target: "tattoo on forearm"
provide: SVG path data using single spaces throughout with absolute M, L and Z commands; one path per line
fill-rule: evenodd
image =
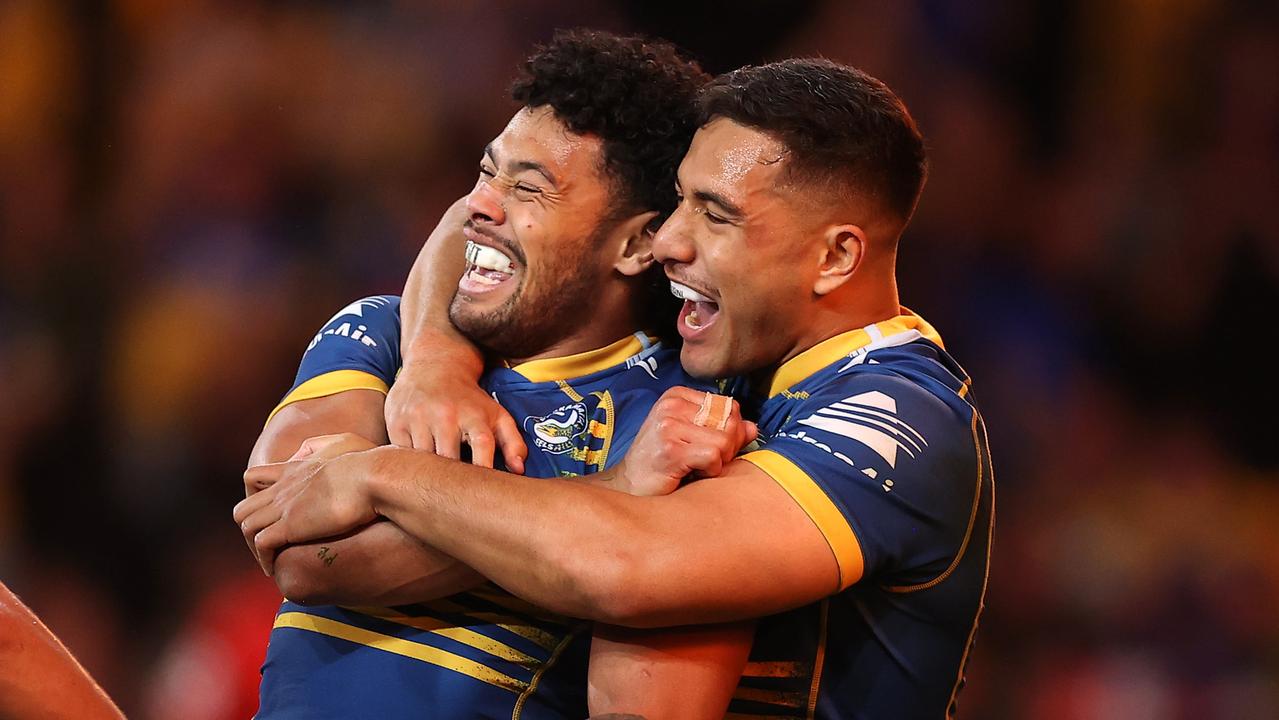
M 327 567 L 331 566 L 338 555 L 337 553 L 332 551 L 328 546 L 321 546 L 317 552 L 317 556 L 324 564 Z

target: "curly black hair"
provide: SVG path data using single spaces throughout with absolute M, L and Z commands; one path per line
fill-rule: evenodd
M 669 42 L 581 29 L 557 32 L 548 44 L 540 46 L 523 64 L 511 90 L 513 99 L 530 108 L 550 106 L 558 118 L 577 134 L 594 134 L 603 140 L 604 170 L 611 181 L 620 212 L 657 210 L 661 220 L 675 209 L 675 172 L 698 126 L 697 95 L 711 77 Z
M 825 183 L 846 194 L 849 189 L 880 200 L 883 206 L 904 224 L 913 213 L 927 175 L 927 160 L 922 135 L 901 99 L 881 81 L 856 68 L 821 59 L 792 59 L 759 66 L 749 66 L 721 75 L 708 85 L 699 99 L 702 125 L 719 116 L 763 131 L 779 139 L 791 153 L 786 176 L 792 181 Z

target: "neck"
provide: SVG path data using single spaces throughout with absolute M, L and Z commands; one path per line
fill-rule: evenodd
M 901 313 L 901 307 L 894 277 L 889 276 L 888 281 L 876 283 L 873 287 L 850 287 L 824 297 L 809 309 L 803 331 L 786 354 L 768 372 L 775 371 L 777 367 L 808 349 L 834 336 L 892 318 Z
M 537 360 L 563 357 L 597 349 L 608 345 L 636 332 L 641 327 L 634 311 L 634 297 L 629 288 L 614 287 L 591 299 L 586 321 L 578 325 L 572 332 L 525 356 L 503 358 L 505 363 L 511 366 Z

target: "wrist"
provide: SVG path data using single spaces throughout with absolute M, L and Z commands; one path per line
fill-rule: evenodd
M 580 479 L 587 484 L 595 487 L 622 492 L 625 492 L 625 488 L 619 481 L 619 468 L 615 467 L 582 476 Z
M 410 372 L 436 374 L 443 373 L 455 377 L 461 376 L 478 378 L 484 370 L 484 359 L 480 351 L 464 341 L 435 329 L 422 329 L 411 343 L 405 344 L 402 350 L 403 371 Z
M 393 456 L 406 450 L 392 446 L 382 446 L 359 453 L 361 462 L 365 464 L 358 475 L 362 480 L 363 490 L 376 515 L 385 516 L 392 505 L 393 495 L 392 489 L 393 478 L 388 469 Z

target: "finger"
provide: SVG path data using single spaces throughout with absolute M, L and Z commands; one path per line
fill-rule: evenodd
M 272 571 L 268 563 L 264 561 L 264 556 L 259 541 L 263 531 L 268 527 L 275 526 L 281 517 L 281 509 L 274 504 L 261 509 L 241 523 L 241 530 L 252 553 L 265 573 L 270 576 Z
M 294 461 L 304 459 L 314 454 L 315 450 L 310 444 L 310 439 L 303 441 L 296 452 L 287 459 L 290 461 Z
M 360 435 L 348 432 L 322 436 L 314 438 L 315 442 L 310 443 L 314 452 L 307 458 L 312 461 L 329 460 L 344 454 L 365 450 L 376 446 L 376 444 Z
M 388 438 L 391 444 L 401 447 L 415 447 L 411 430 L 411 425 L 407 418 L 397 410 L 392 410 L 389 403 L 385 417 L 387 426 Z
M 662 398 L 670 398 L 683 400 L 695 404 L 700 404 L 706 391 L 684 386 L 671 386 L 662 396 Z
M 434 453 L 439 456 L 456 460 L 460 458 L 461 431 L 455 421 L 439 424 L 433 433 L 434 443 Z
M 418 449 L 431 453 L 435 453 L 436 447 L 435 439 L 429 425 L 422 419 L 410 426 L 409 437 L 409 442 L 402 447 Z
M 700 445 L 687 448 L 685 452 L 685 458 L 688 464 L 688 474 L 698 477 L 714 477 L 719 475 L 722 470 L 724 461 L 719 448 L 708 445 Z
M 690 422 L 694 421 L 700 409 L 705 393 L 693 396 L 692 399 L 679 395 L 670 394 L 669 392 L 659 399 L 650 412 L 649 417 L 659 422 L 664 419 L 675 419 Z
M 485 429 L 473 429 L 466 432 L 467 443 L 471 451 L 471 463 L 479 467 L 492 468 L 495 450 L 495 440 L 492 434 Z
M 277 522 L 261 530 L 253 539 L 255 554 L 262 569 L 268 577 L 272 576 L 275 557 L 279 549 L 287 544 L 285 522 Z
M 249 550 L 256 560 L 256 549 L 253 542 L 253 535 L 245 531 L 243 523 L 253 514 L 262 503 L 262 496 L 268 493 L 260 492 L 255 495 L 249 497 L 237 504 L 233 510 L 233 517 L 235 521 L 240 527 L 243 539 L 245 540 Z
M 690 425 L 686 425 L 681 428 L 679 438 L 687 447 L 682 451 L 686 454 L 680 459 L 692 469 L 701 470 L 709 475 L 718 474 L 720 468 L 735 456 L 737 448 L 734 444 L 735 437 L 713 429 Z M 716 459 L 712 463 L 705 459 L 712 456 Z M 719 466 L 712 469 L 712 465 Z
M 494 430 L 497 442 L 500 448 L 507 470 L 516 474 L 523 474 L 525 470 L 525 459 L 528 453 L 527 446 L 512 417 L 503 409 L 494 426 Z
M 743 420 L 741 424 L 742 432 L 742 437 L 741 448 L 755 441 L 758 437 L 758 427 L 756 423 L 748 420 Z
M 403 410 L 404 404 L 401 398 L 404 389 L 399 383 L 395 383 L 389 388 L 383 410 L 383 414 L 389 442 L 402 447 L 411 442 L 408 423 Z
M 259 465 L 248 468 L 243 475 L 243 480 L 246 486 L 252 486 L 258 490 L 262 490 L 275 484 L 289 466 L 289 461 Z
M 274 487 L 274 481 L 260 491 L 238 502 L 233 509 L 233 517 L 237 525 L 241 523 L 260 508 L 271 502 L 278 491 Z M 258 466 L 245 473 L 246 483 L 257 482 L 249 476 L 251 471 L 264 466 Z
M 269 503 L 259 507 L 242 519 L 239 523 L 242 533 L 251 538 L 256 536 L 262 529 L 278 520 L 281 516 L 283 511 L 281 505 L 277 503 Z
M 735 403 L 730 397 L 713 393 L 707 392 L 700 397 L 698 411 L 694 417 L 693 423 L 706 427 L 724 430 L 733 414 Z

